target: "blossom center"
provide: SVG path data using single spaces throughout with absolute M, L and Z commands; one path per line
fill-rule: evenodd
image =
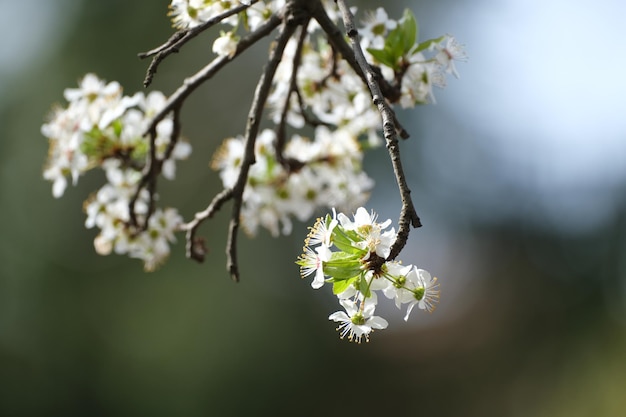
M 361 312 L 357 312 L 352 318 L 351 316 L 351 322 L 356 325 L 364 325 L 366 322 L 365 318 Z
M 421 287 L 415 288 L 413 291 L 413 292 L 415 299 L 419 301 L 422 300 L 425 294 L 425 289 L 422 285 Z

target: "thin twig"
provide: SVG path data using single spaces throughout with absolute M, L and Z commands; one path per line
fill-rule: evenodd
M 327 74 L 317 83 L 319 87 L 327 87 L 329 80 L 333 79 L 338 80 L 340 79 L 340 75 L 338 72 L 338 55 L 336 50 L 331 44 L 331 67 Z
M 202 238 L 196 238 L 197 229 L 205 220 L 213 217 L 215 213 L 219 210 L 224 203 L 232 198 L 232 189 L 227 188 L 223 190 L 215 196 L 207 208 L 200 212 L 196 213 L 193 220 L 181 226 L 181 230 L 186 230 L 186 256 L 199 262 L 203 262 L 207 251 Z
M 200 71 L 185 80 L 182 86 L 177 89 L 168 99 L 165 105 L 154 117 L 144 134 L 148 134 L 159 122 L 165 118 L 170 111 L 183 103 L 186 98 L 197 88 L 203 83 L 211 78 L 225 65 L 263 37 L 266 36 L 280 24 L 281 20 L 278 16 L 274 15 L 255 31 L 242 38 L 238 43 L 236 51 L 233 57 L 225 56 L 221 56 L 217 57 Z
M 318 119 L 315 115 L 311 115 L 307 114 L 306 109 L 306 105 L 298 87 L 294 91 L 296 95 L 301 116 L 302 116 L 306 124 L 313 127 L 322 126 L 330 127 L 334 126 L 330 123 L 324 122 Z
M 156 136 L 156 129 L 149 130 L 149 148 L 147 161 L 143 169 L 142 176 L 137 185 L 134 193 L 128 205 L 130 224 L 138 231 L 142 231 L 147 229 L 149 219 L 154 209 L 154 194 L 156 187 L 156 176 L 158 175 L 159 167 L 156 156 L 156 148 L 155 144 Z M 139 224 L 136 211 L 136 205 L 142 190 L 147 186 L 149 197 L 148 211 L 146 214 L 143 223 Z
M 156 188 L 158 176 L 162 171 L 164 162 L 170 158 L 174 148 L 178 141 L 181 129 L 180 118 L 180 108 L 177 108 L 172 111 L 173 115 L 173 126 L 169 142 L 162 158 L 156 157 L 156 128 L 149 131 L 149 149 L 146 164 L 142 171 L 142 177 L 138 183 L 135 191 L 129 203 L 129 223 L 139 231 L 147 230 L 149 220 L 155 210 Z M 139 224 L 136 211 L 136 204 L 139 198 L 141 192 L 145 187 L 148 191 L 149 197 L 148 211 L 145 215 L 143 223 Z
M 303 46 L 308 35 L 306 29 L 308 24 L 308 20 L 301 28 L 300 36 L 299 36 L 295 53 L 292 62 L 292 68 L 288 91 L 284 99 L 279 121 L 276 126 L 275 154 L 278 162 L 289 171 L 300 169 L 302 166 L 302 162 L 293 159 L 287 160 L 284 156 L 284 149 L 286 141 L 286 122 L 288 115 L 292 93 L 297 92 L 297 77 L 301 62 Z
M 159 65 L 165 58 L 173 53 L 179 52 L 180 48 L 190 40 L 199 34 L 225 19 L 246 9 L 259 0 L 251 0 L 246 4 L 243 3 L 209 19 L 198 26 L 186 29 L 182 29 L 175 33 L 163 44 L 149 51 L 137 54 L 142 59 L 153 56 L 153 58 L 148 68 L 144 81 L 144 87 L 148 87 L 151 83 L 153 78 L 157 71 Z
M 344 0 L 336 0 L 341 12 L 345 28 L 351 44 L 355 60 L 366 78 L 367 84 L 371 92 L 373 101 L 381 114 L 383 125 L 383 132 L 391 159 L 395 176 L 399 187 L 402 202 L 402 206 L 397 237 L 391 248 L 391 252 L 387 259 L 391 260 L 395 259 L 407 242 L 410 230 L 409 226 L 420 227 L 421 223 L 410 196 L 410 190 L 406 181 L 401 162 L 397 136 L 397 129 L 394 115 L 382 93 L 378 82 L 379 78 L 370 67 L 366 60 L 360 45 L 358 32 L 354 24 L 354 17 Z
M 237 238 L 240 221 L 240 216 L 243 200 L 243 194 L 248 178 L 249 169 L 255 162 L 254 148 L 264 106 L 270 91 L 274 75 L 282 57 L 286 44 L 296 29 L 297 25 L 289 24 L 284 24 L 279 32 L 265 68 L 257 84 L 247 121 L 244 143 L 244 154 L 239 173 L 233 189 L 233 205 L 226 248 L 227 258 L 227 268 L 235 282 L 239 282 L 239 274 L 237 258 Z
M 173 126 L 172 131 L 170 135 L 170 140 L 164 154 L 163 161 L 167 160 L 170 158 L 173 151 L 180 137 L 181 133 L 180 108 L 173 112 Z

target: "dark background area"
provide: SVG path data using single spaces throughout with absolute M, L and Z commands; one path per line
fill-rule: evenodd
M 451 32 L 466 44 L 471 62 L 457 65 L 462 78 L 437 93 L 438 104 L 399 113 L 412 138 L 401 145 L 410 183 L 424 227 L 414 231 L 401 259 L 429 270 L 441 280 L 442 302 L 432 315 L 414 314 L 407 324 L 393 305 L 379 312 L 390 321 L 390 329 L 374 333 L 370 344 L 356 345 L 340 340 L 327 316 L 338 308 L 328 288 L 313 292 L 293 262 L 300 253 L 307 225 L 296 223 L 292 236 L 273 239 L 266 233 L 239 241 L 242 282 L 234 285 L 226 274 L 224 248 L 229 207 L 201 229 L 211 251 L 204 265 L 185 260 L 182 235 L 167 264 L 154 273 L 144 273 L 139 261 L 113 255 L 101 258 L 93 251 L 94 230 L 85 230 L 82 203 L 103 181 L 101 173 L 90 173 L 56 201 L 41 174 L 48 144 L 38 131 L 52 105 L 88 71 L 122 84 L 127 95 L 139 90 L 148 64 L 135 55 L 162 43 L 172 32 L 166 13 L 168 1 L 33 0 L 4 6 L 0 92 L 0 416 L 191 416 L 338 415 L 523 416 L 623 416 L 626 412 L 626 182 L 622 167 L 626 142 L 622 123 L 607 117 L 624 112 L 623 104 L 611 97 L 623 97 L 623 82 L 610 78 L 622 58 L 588 50 L 569 56 L 571 68 L 537 57 L 544 45 L 528 40 L 538 27 L 556 57 L 569 48 L 568 40 L 594 37 L 598 26 L 616 35 L 596 37 L 617 54 L 624 49 L 622 27 L 613 27 L 617 1 L 575 2 L 558 13 L 564 22 L 580 18 L 580 11 L 593 10 L 571 34 L 559 31 L 559 18 L 549 27 L 526 25 L 524 16 L 549 17 L 562 2 L 524 2 L 523 15 L 506 14 L 504 9 L 520 3 L 479 1 L 393 2 L 389 15 L 399 17 L 404 7 L 412 7 L 424 38 Z M 192 97 L 183 110 L 184 133 L 194 150 L 190 160 L 179 163 L 176 182 L 161 181 L 162 202 L 179 207 L 186 218 L 203 209 L 220 187 L 218 176 L 207 167 L 222 138 L 242 133 L 251 94 L 267 53 L 267 42 L 251 50 Z M 212 36 L 206 33 L 162 64 L 153 87 L 170 94 L 183 80 L 211 59 Z M 383 218 L 397 219 L 400 203 L 384 148 L 367 155 L 367 170 L 377 181 L 370 206 Z M 513 68 L 534 68 L 553 85 L 564 84 L 563 90 L 549 91 L 537 83 L 526 87 Z M 491 28 L 527 28 L 498 40 L 516 50 L 509 56 L 484 41 Z M 589 77 L 570 85 L 561 79 L 581 67 Z M 564 103 L 545 111 L 543 93 L 563 98 Z M 519 90 L 524 88 L 536 101 L 525 102 Z M 608 94 L 596 100 L 585 87 Z M 358 8 L 379 4 L 363 0 Z M 581 93 L 574 102 L 568 94 Z

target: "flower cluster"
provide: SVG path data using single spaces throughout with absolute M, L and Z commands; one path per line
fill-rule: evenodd
M 439 283 L 428 272 L 411 265 L 404 266 L 399 262 L 387 260 L 392 245 L 396 238 L 395 228 L 389 228 L 391 220 L 379 223 L 375 213 L 369 213 L 361 206 L 356 211 L 352 220 L 343 213 L 328 215 L 324 218 L 318 218 L 305 241 L 304 251 L 297 261 L 303 278 L 314 274 L 311 286 L 315 289 L 321 288 L 325 283 L 331 283 L 335 294 L 345 311 L 339 311 L 330 315 L 328 319 L 339 323 L 338 330 L 343 338 L 347 336 L 349 340 L 359 343 L 364 339 L 369 342 L 369 334 L 376 329 L 385 329 L 388 324 L 386 320 L 374 314 L 378 299 L 377 292 L 381 292 L 386 298 L 394 300 L 399 310 L 404 304 L 408 304 L 404 318 L 406 322 L 414 307 L 430 312 L 434 310 L 439 298 Z
M 215 19 L 242 5 L 249 6 L 239 13 L 234 13 L 219 21 L 230 29 L 220 32 L 220 36 L 213 43 L 213 52 L 219 55 L 232 56 L 236 50 L 237 44 L 240 38 L 237 33 L 239 27 L 243 26 L 244 30 L 254 31 L 285 5 L 285 0 L 260 1 L 256 0 L 231 0 L 227 1 L 221 0 L 173 0 L 169 6 L 173 26 L 179 29 L 193 28 Z
M 285 0 L 272 0 L 268 1 L 248 0 L 172 0 L 169 6 L 171 19 L 174 27 L 182 29 L 195 27 L 214 19 L 230 10 L 243 4 L 249 6 L 244 10 L 242 15 L 234 14 L 221 21 L 223 23 L 234 28 L 238 26 L 240 17 L 248 29 L 254 30 L 270 17 L 274 13 L 282 8 L 286 4 Z
M 380 66 L 384 78 L 390 81 L 400 79 L 401 96 L 398 101 L 403 108 L 409 108 L 419 104 L 425 104 L 430 101 L 435 102 L 433 87 L 445 87 L 447 73 L 459 78 L 453 61 L 467 61 L 467 56 L 462 45 L 451 35 L 446 35 L 418 43 L 417 23 L 411 12 L 407 9 L 399 22 L 388 18 L 387 14 L 383 8 L 378 8 L 375 13 L 370 13 L 365 21 L 365 26 L 359 30 L 361 37 L 361 46 L 367 53 L 368 60 Z
M 87 74 L 80 82 L 79 89 L 65 89 L 65 97 L 68 102 L 67 107 L 54 109 L 48 122 L 42 126 L 41 133 L 49 139 L 50 147 L 44 178 L 53 182 L 53 195 L 58 198 L 62 196 L 67 186 L 67 177 L 71 177 L 74 185 L 79 177 L 92 168 L 100 167 L 105 171 L 107 183 L 84 203 L 87 215 L 86 228 L 98 227 L 100 231 L 94 242 L 97 252 L 105 255 L 113 251 L 142 259 L 147 270 L 152 270 L 169 255 L 169 242 L 174 241 L 174 232 L 183 221 L 174 209 L 151 209 L 151 205 L 156 196 L 139 187 L 149 152 L 149 141 L 143 135 L 152 118 L 165 104 L 165 96 L 157 91 L 148 94 L 138 93 L 132 96 L 124 96 L 121 86 L 116 82 L 106 83 L 93 74 Z M 155 147 L 155 157 L 162 165 L 162 174 L 169 179 L 174 179 L 176 171 L 175 159 L 186 159 L 192 150 L 189 144 L 172 137 L 174 133 L 173 121 L 169 117 L 157 125 L 154 141 Z M 134 203 L 135 221 L 131 221 L 130 204 Z
M 303 221 L 308 220 L 317 208 L 335 206 L 349 208 L 364 203 L 374 182 L 361 169 L 362 155 L 358 145 L 352 136 L 341 130 L 332 131 L 323 126 L 316 128 L 315 142 L 295 134 L 284 149 L 283 156 L 291 163 L 287 167 L 277 161 L 274 145 L 276 137 L 274 130 L 265 130 L 256 138 L 255 155 L 256 163 L 251 166 L 244 191 L 241 217 L 244 228 L 249 234 L 254 235 L 260 225 L 269 230 L 273 236 L 290 233 L 292 228 L 291 216 Z M 225 188 L 232 188 L 237 180 L 244 151 L 244 144 L 242 136 L 226 139 L 215 155 L 212 164 L 213 168 L 220 171 L 220 176 Z

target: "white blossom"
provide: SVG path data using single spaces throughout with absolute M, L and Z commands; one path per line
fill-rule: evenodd
M 401 303 L 409 303 L 404 319 L 406 322 L 415 304 L 421 309 L 430 312 L 434 311 L 435 307 L 439 300 L 439 285 L 436 278 L 432 278 L 430 274 L 425 270 L 414 267 L 406 276 L 406 282 L 405 286 L 406 290 L 401 294 Z
M 454 61 L 467 61 L 468 57 L 464 49 L 463 45 L 459 44 L 457 40 L 452 35 L 445 35 L 444 39 L 441 43 L 433 44 L 433 48 L 439 51 L 435 57 L 436 61 L 440 64 L 445 72 L 452 74 L 459 79 L 459 75 L 454 64 Z
M 237 39 L 231 31 L 226 33 L 222 33 L 220 37 L 216 38 L 213 44 L 212 49 L 213 52 L 220 56 L 227 56 L 231 58 L 234 56 L 237 50 Z
M 334 313 L 329 316 L 329 320 L 340 323 L 337 329 L 340 333 L 340 338 L 348 337 L 348 340 L 353 341 L 357 343 L 361 343 L 362 339 L 369 341 L 369 334 L 375 329 L 386 329 L 389 323 L 383 318 L 378 316 L 374 316 L 375 304 L 366 300 L 362 303 L 346 299 L 341 299 L 340 304 L 344 307 L 345 311 L 339 311 Z

